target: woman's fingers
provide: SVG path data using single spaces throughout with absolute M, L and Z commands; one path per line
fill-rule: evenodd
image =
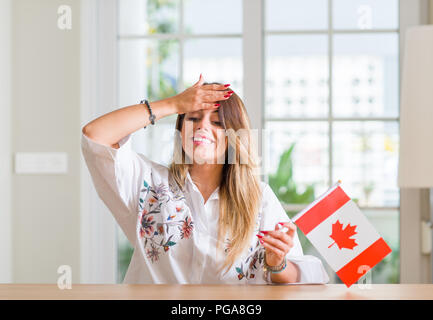
M 287 233 L 280 231 L 260 231 L 264 234 L 273 238 L 275 238 L 280 240 L 283 242 L 287 243 L 291 242 L 291 237 L 289 237 Z
M 220 105 L 221 104 L 215 103 L 203 103 L 202 105 L 202 109 L 218 109 Z
M 262 238 L 261 239 L 266 243 L 268 243 L 286 253 L 293 247 L 293 244 L 292 239 L 288 238 L 281 237 L 281 238 L 274 236 L 269 235 Z
M 226 100 L 229 99 L 234 92 L 232 91 L 227 91 L 223 92 L 219 91 L 212 91 L 214 92 L 208 91 L 211 93 L 207 93 L 202 96 L 203 101 L 208 103 Z
M 261 242 L 264 246 L 265 243 L 287 254 L 294 245 L 293 238 L 296 230 L 296 226 L 290 222 L 280 223 L 280 225 L 287 228 L 286 232 L 278 229 L 278 224 L 276 225 L 275 230 L 263 231 L 259 231 L 266 236 L 261 237 Z
M 227 90 L 227 88 L 231 85 L 229 84 L 221 84 L 223 85 L 217 84 L 206 84 L 208 85 L 203 85 L 200 87 L 204 90 L 214 90 L 216 91 Z
M 199 79 L 193 86 L 193 87 L 197 87 L 202 86 L 204 82 L 204 78 L 203 78 L 202 74 L 200 74 Z
M 279 239 L 284 242 L 291 242 L 293 238 L 293 235 L 289 235 L 288 232 L 284 232 L 280 230 L 275 230 L 277 231 L 259 231 L 266 235 Z
M 269 250 L 276 255 L 281 258 L 283 258 L 285 255 L 284 251 L 276 247 L 271 244 L 266 242 L 262 242 L 263 247 L 264 247 Z
M 187 89 L 173 98 L 177 108 L 177 113 L 181 114 L 200 110 L 205 109 L 211 109 L 219 107 L 219 102 L 229 99 L 234 92 L 228 88 L 231 84 L 214 84 L 204 85 L 204 79 L 201 73 L 199 79 L 192 87 Z
M 290 222 L 279 222 L 278 224 L 283 227 L 285 227 L 289 230 L 287 230 L 287 234 L 291 237 L 293 237 L 295 233 L 296 229 L 296 225 L 294 223 Z

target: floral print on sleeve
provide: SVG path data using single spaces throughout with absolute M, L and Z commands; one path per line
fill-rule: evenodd
M 254 279 L 258 271 L 263 267 L 264 263 L 264 259 L 265 247 L 261 246 L 259 240 L 257 239 L 254 244 L 249 247 L 247 255 L 243 260 L 240 265 L 236 266 L 235 269 L 238 275 L 239 280 L 245 279 L 244 280 Z M 258 233 L 260 228 L 260 224 L 262 217 L 262 213 L 260 210 L 257 216 L 256 221 L 254 232 Z M 227 249 L 229 249 L 231 245 L 227 244 Z
M 264 257 L 265 248 L 257 244 L 255 251 L 251 246 L 249 249 L 249 254 L 246 259 L 242 262 L 240 266 L 234 268 L 238 274 L 238 279 L 241 280 L 245 278 L 246 280 L 255 278 L 256 273 L 259 269 L 257 268 L 263 267 Z

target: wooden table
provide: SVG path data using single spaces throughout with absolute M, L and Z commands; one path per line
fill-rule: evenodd
M 122 300 L 126 299 L 137 300 L 246 300 L 295 300 L 299 299 L 306 300 L 360 300 L 364 299 L 395 300 L 404 299 L 433 300 L 433 284 L 372 284 L 370 288 L 361 288 L 356 284 L 349 288 L 341 284 L 315 285 L 252 285 L 248 286 L 238 285 L 109 285 L 93 285 L 73 284 L 71 289 L 60 290 L 56 284 L 0 284 L 0 300 L 10 299 L 15 300 L 27 300 L 31 299 L 40 300 L 50 299 L 59 300 L 69 299 L 92 300 Z

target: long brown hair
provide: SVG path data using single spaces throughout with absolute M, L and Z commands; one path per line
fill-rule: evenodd
M 225 268 L 227 272 L 250 243 L 259 209 L 261 197 L 260 181 L 256 173 L 259 172 L 255 149 L 252 153 L 254 146 L 251 134 L 249 117 L 242 101 L 237 94 L 233 93 L 229 99 L 217 102 L 222 105 L 218 108 L 219 119 L 225 129 L 228 141 L 219 192 L 219 212 L 218 233 L 217 252 L 227 235 L 230 240 L 226 253 L 226 257 L 222 266 L 220 266 L 219 271 Z M 187 173 L 191 164 L 185 164 L 187 157 L 182 147 L 181 132 L 184 120 L 185 114 L 177 116 L 175 145 L 173 158 L 183 161 L 173 161 L 169 168 L 170 173 L 180 188 L 184 189 Z M 235 134 L 242 130 L 242 135 Z M 213 84 L 221 84 L 215 82 Z

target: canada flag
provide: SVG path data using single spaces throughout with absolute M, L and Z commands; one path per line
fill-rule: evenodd
M 371 269 L 391 252 L 390 248 L 370 223 L 358 207 L 347 195 L 340 186 L 339 182 L 317 199 L 306 208 L 296 215 L 292 220 L 305 235 L 324 258 L 346 286 L 349 287 Z

